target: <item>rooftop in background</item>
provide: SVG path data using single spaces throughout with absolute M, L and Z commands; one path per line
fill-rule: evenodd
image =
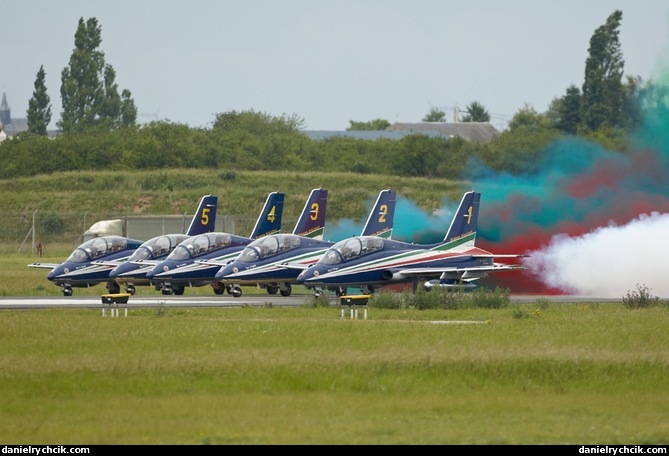
M 408 131 L 412 133 L 418 133 L 437 132 L 444 136 L 452 137 L 457 136 L 469 141 L 484 144 L 499 136 L 500 132 L 491 124 L 486 122 L 457 122 L 453 123 L 443 122 L 422 122 L 420 123 L 396 123 L 390 126 L 387 130 L 394 131 Z
M 314 140 L 322 140 L 339 137 L 347 137 L 357 139 L 373 140 L 380 139 L 391 139 L 398 140 L 408 135 L 415 134 L 422 134 L 433 137 L 460 137 L 468 141 L 484 144 L 497 137 L 500 133 L 492 124 L 480 122 L 459 122 L 455 123 L 437 122 L 424 122 L 420 123 L 395 123 L 386 130 L 373 131 L 357 130 L 336 131 L 324 130 L 304 131 L 305 135 Z

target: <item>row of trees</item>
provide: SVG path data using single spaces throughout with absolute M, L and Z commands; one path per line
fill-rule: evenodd
M 615 150 L 626 150 L 627 133 L 642 123 L 642 111 L 650 106 L 666 111 L 667 89 L 651 82 L 645 83 L 639 77 L 623 79 L 624 64 L 617 35 L 623 14 L 616 10 L 592 36 L 585 66 L 585 80 L 581 89 L 572 85 L 562 97 L 556 98 L 546 113 L 538 113 L 530 106 L 521 107 L 498 138 L 483 146 L 458 139 L 430 138 L 423 135 L 411 135 L 399 141 L 389 140 L 364 141 L 341 137 L 325 141 L 313 141 L 301 132 L 305 121 L 296 116 L 275 117 L 255 111 L 217 113 L 211 128 L 197 129 L 169 122 L 153 122 L 139 127 L 136 122 L 137 110 L 128 89 L 119 93 L 113 68 L 104 62 L 104 55 L 98 48 L 101 42 L 101 31 L 96 19 L 80 20 L 75 37 L 75 47 L 68 66 L 63 70 L 61 92 L 63 111 L 58 125 L 62 134 L 53 140 L 46 140 L 46 129 L 51 117 L 49 99 L 44 86 L 44 68 L 39 69 L 28 113 L 30 131 L 0 145 L 4 166 L 0 171 L 0 178 L 75 169 L 149 169 L 171 167 L 214 167 L 229 171 L 236 169 L 269 169 L 338 171 L 452 178 L 461 178 L 465 169 L 471 169 L 474 162 L 513 173 L 534 172 L 541 159 L 540 154 L 550 142 L 563 135 L 576 135 L 596 140 Z M 491 118 L 480 102 L 471 102 L 461 121 L 486 122 Z M 386 119 L 377 119 L 367 122 L 352 122 L 348 130 L 383 130 L 391 125 Z M 446 114 L 433 107 L 422 121 L 443 122 Z
M 120 95 L 114 68 L 105 62 L 105 55 L 99 48 L 102 40 L 101 29 L 96 18 L 91 18 L 86 21 L 80 17 L 74 40 L 74 48 L 69 61 L 69 65 L 62 70 L 60 91 L 62 104 L 61 118 L 56 124 L 63 134 L 83 132 L 100 129 L 113 130 L 119 128 L 136 126 L 137 110 L 131 92 L 125 88 Z M 42 65 L 36 76 L 33 95 L 29 102 L 27 117 L 29 134 L 45 135 L 52 116 L 50 100 L 45 84 L 46 73 Z

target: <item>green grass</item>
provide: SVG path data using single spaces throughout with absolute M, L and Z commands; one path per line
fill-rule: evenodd
M 328 189 L 328 221 L 335 221 L 341 218 L 357 219 L 365 217 L 378 193 L 385 188 L 393 188 L 400 197 L 407 198 L 426 211 L 432 211 L 441 207 L 445 198 L 458 202 L 464 191 L 471 189 L 469 183 L 462 181 L 363 174 L 311 172 L 307 174 L 287 171 L 227 171 L 199 169 L 173 169 L 139 172 L 115 171 L 82 171 L 64 172 L 13 179 L 0 179 L 0 212 L 26 211 L 30 215 L 36 210 L 60 213 L 109 213 L 133 215 L 179 215 L 193 212 L 202 195 L 212 193 L 218 196 L 218 214 L 255 218 L 269 192 L 278 191 L 285 192 L 284 219 L 296 221 L 312 188 L 321 187 Z
M 666 444 L 669 433 L 669 342 L 667 305 L 629 310 L 624 304 L 555 304 L 544 298 L 534 303 L 510 307 L 418 310 L 412 307 L 380 308 L 375 306 L 372 299 L 368 320 L 341 319 L 338 307 L 275 308 L 131 309 L 127 318 L 101 318 L 99 309 L 0 310 L 0 441 L 9 444 L 522 444 Z M 219 213 L 249 215 L 249 207 L 258 208 L 270 190 L 287 192 L 286 217 L 296 216 L 310 189 L 321 185 L 331 190 L 328 211 L 334 218 L 363 218 L 365 200 L 375 197 L 380 189 L 391 187 L 427 211 L 438 207 L 444 195 L 457 199 L 462 193 L 449 181 L 341 174 L 255 173 L 177 170 L 154 173 L 66 173 L 0 182 L 3 197 L 0 211 L 135 211 L 148 214 L 179 214 L 190 211 L 203 193 L 219 194 Z M 71 243 L 56 236 L 48 240 L 45 258 L 17 250 L 27 231 L 21 227 L 17 239 L 0 247 L 0 296 L 62 296 L 60 289 L 47 281 L 45 269 L 30 269 L 27 264 L 36 261 L 61 263 L 73 249 Z M 75 289 L 75 296 L 98 296 L 106 291 L 103 284 L 87 289 Z M 212 294 L 210 287 L 188 288 L 187 295 Z M 138 294 L 157 294 L 149 287 L 139 287 Z
M 3 329 L 0 333 L 0 381 L 3 399 L 0 405 L 0 441 L 10 444 L 552 444 L 666 444 L 669 433 L 669 389 L 669 341 L 666 306 L 631 310 L 620 304 L 589 305 L 541 303 L 524 305 L 526 318 L 517 318 L 516 309 L 398 310 L 373 308 L 373 299 L 367 320 L 342 319 L 338 308 L 281 308 L 131 309 L 127 318 L 102 318 L 98 310 L 60 309 L 0 312 Z

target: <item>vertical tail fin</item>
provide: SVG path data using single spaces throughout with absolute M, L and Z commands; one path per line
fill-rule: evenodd
M 328 190 L 321 188 L 314 188 L 311 192 L 293 232 L 293 234 L 300 236 L 322 240 L 324 234 L 326 211 Z
M 474 245 L 477 229 L 479 207 L 481 194 L 472 191 L 465 193 L 451 223 L 448 231 L 442 243 L 446 243 L 467 237 L 466 243 L 472 246 Z
M 278 192 L 271 192 L 268 196 L 264 206 L 249 238 L 257 239 L 269 235 L 277 233 L 281 230 L 281 224 L 285 194 Z
M 365 235 L 376 236 L 386 238 L 391 238 L 393 229 L 394 218 L 396 199 L 396 191 L 389 189 L 385 189 L 380 192 L 364 227 L 361 235 Z
M 204 195 L 201 199 L 197 209 L 192 219 L 189 227 L 186 233 L 190 236 L 211 232 L 215 230 L 216 213 L 217 205 L 217 196 L 211 195 Z

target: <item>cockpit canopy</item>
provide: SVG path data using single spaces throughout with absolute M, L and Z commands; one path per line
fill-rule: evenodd
M 167 259 L 179 261 L 188 259 L 194 257 L 198 257 L 217 250 L 230 246 L 232 242 L 232 236 L 227 233 L 206 233 L 188 238 L 182 242 L 168 255 Z
M 82 263 L 95 260 L 106 255 L 126 249 L 128 246 L 128 239 L 120 236 L 104 236 L 102 237 L 94 238 L 85 242 L 75 249 L 67 259 L 66 262 Z
M 182 234 L 170 234 L 156 237 L 144 243 L 130 256 L 129 261 L 138 260 L 152 260 L 158 258 L 164 257 L 173 251 L 176 246 L 184 240 L 188 239 L 188 235 Z
M 280 253 L 300 247 L 301 241 L 299 235 L 289 234 L 278 234 L 263 237 L 252 242 L 241 252 L 237 260 L 245 263 L 252 262 L 274 256 Z
M 383 249 L 384 243 L 383 238 L 372 236 L 359 236 L 339 241 L 330 248 L 318 262 L 322 264 L 336 264 L 350 260 L 369 253 Z

